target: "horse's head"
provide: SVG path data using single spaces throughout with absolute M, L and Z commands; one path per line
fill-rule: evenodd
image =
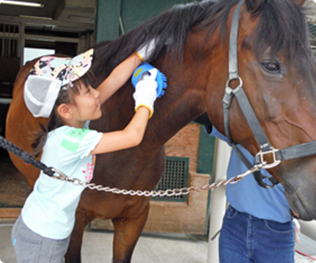
M 241 9 L 237 49 L 238 53 L 238 63 L 239 75 L 243 82 L 242 86 L 258 120 L 271 145 L 276 149 L 280 149 L 299 144 L 316 140 L 316 107 L 315 103 L 316 95 L 315 61 L 309 46 L 305 19 L 301 11 L 301 2 L 290 1 L 254 1 L 246 0 Z M 282 161 L 276 168 L 268 169 L 270 173 L 282 183 L 289 204 L 294 213 L 304 220 L 316 219 L 315 201 L 316 197 L 316 156 L 314 156 Z M 255 156 L 261 149 L 242 112 L 240 103 L 233 99 L 229 112 L 229 126 L 232 139 L 246 148 Z M 222 111 L 217 107 L 222 102 L 215 101 L 214 95 L 208 95 L 211 102 L 208 107 L 208 111 L 211 121 L 225 135 L 223 120 L 217 116 L 223 116 Z M 225 14 L 225 7 L 220 11 L 216 20 L 223 19 L 226 14 L 228 33 L 229 33 L 234 8 Z M 220 60 L 224 53 L 214 52 L 214 59 Z M 215 84 L 222 86 L 221 96 L 223 95 L 225 84 L 219 82 Z M 210 82 L 208 90 L 213 93 L 215 88 Z M 224 41 L 222 49 L 228 49 L 228 41 Z M 236 84 L 233 89 L 240 83 L 233 80 L 230 86 Z M 224 59 L 227 64 L 228 56 Z M 214 104 L 217 109 L 214 113 Z M 223 75 L 222 71 L 217 73 Z M 228 79 L 226 71 L 226 81 Z M 267 161 L 271 161 L 269 156 Z

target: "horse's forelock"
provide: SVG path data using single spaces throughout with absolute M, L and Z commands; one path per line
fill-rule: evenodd
M 308 37 L 308 33 L 305 18 L 300 6 L 296 5 L 293 1 L 275 0 L 273 1 L 262 1 L 260 5 L 256 6 L 256 9 L 249 10 L 253 16 L 258 16 L 259 20 L 255 31 L 252 37 L 253 39 L 253 48 L 258 59 L 262 58 L 264 52 L 269 48 L 272 57 L 276 56 L 281 52 L 285 55 L 288 60 L 292 60 L 299 56 L 306 55 L 311 58 Z M 302 50 L 305 54 L 299 54 L 298 50 Z
M 259 19 L 256 30 L 253 33 L 251 37 L 253 50 L 259 60 L 267 49 L 271 51 L 271 56 L 275 56 L 282 52 L 290 60 L 294 59 L 296 55 L 298 56 L 304 55 L 311 57 L 309 45 L 307 28 L 305 18 L 300 6 L 294 3 L 294 1 L 274 0 L 245 0 L 245 2 L 248 12 Z M 239 0 L 222 0 L 217 3 L 212 10 L 212 17 L 204 22 L 204 25 L 209 27 L 209 37 L 219 25 L 220 28 L 220 33 L 222 38 L 227 38 L 227 23 L 231 8 L 239 2 Z M 301 50 L 305 54 L 298 54 L 297 50 Z

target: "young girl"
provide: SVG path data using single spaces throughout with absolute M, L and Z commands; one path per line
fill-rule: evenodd
M 157 74 L 162 74 L 156 69 L 152 69 L 144 73 L 135 86 L 134 96 L 136 113 L 124 130 L 106 133 L 102 133 L 87 129 L 87 121 L 100 118 L 102 114 L 100 106 L 126 82 L 140 63 L 145 54 L 133 54 L 115 68 L 106 80 L 95 90 L 90 86 L 91 76 L 89 69 L 91 65 L 94 50 L 90 50 L 73 58 L 43 57 L 35 64 L 28 77 L 24 89 L 24 97 L 27 107 L 35 117 L 44 117 L 49 118 L 48 124 L 33 145 L 37 154 L 43 149 L 41 161 L 47 165 L 56 168 L 69 176 L 88 182 L 92 179 L 95 159 L 95 154 L 110 152 L 137 146 L 142 141 L 149 117 L 152 115 L 154 102 L 157 96 Z M 75 219 L 75 213 L 83 188 L 48 176 L 41 172 L 32 192 L 27 199 L 21 213 L 12 230 L 12 240 L 15 251 L 17 262 L 44 263 L 62 263 L 68 246 Z

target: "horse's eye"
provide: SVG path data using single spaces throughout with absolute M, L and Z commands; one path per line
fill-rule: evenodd
M 261 62 L 261 64 L 264 70 L 266 70 L 268 72 L 273 74 L 280 73 L 281 67 L 279 63 L 277 62 Z

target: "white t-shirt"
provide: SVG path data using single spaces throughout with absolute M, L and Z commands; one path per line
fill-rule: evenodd
M 25 224 L 33 231 L 45 237 L 53 239 L 63 239 L 69 236 L 72 232 L 75 220 L 75 213 L 81 194 L 84 189 L 82 186 L 77 186 L 70 183 L 52 178 L 45 174 L 41 171 L 40 175 L 35 184 L 33 191 L 28 197 L 22 210 L 22 218 Z M 44 145 L 41 161 L 49 167 L 54 167 L 68 176 L 72 178 L 77 178 L 83 181 L 90 182 L 93 175 L 95 160 L 95 156 L 89 154 L 101 140 L 102 133 L 87 129 L 80 129 L 67 126 L 62 126 L 49 133 L 45 146 Z

